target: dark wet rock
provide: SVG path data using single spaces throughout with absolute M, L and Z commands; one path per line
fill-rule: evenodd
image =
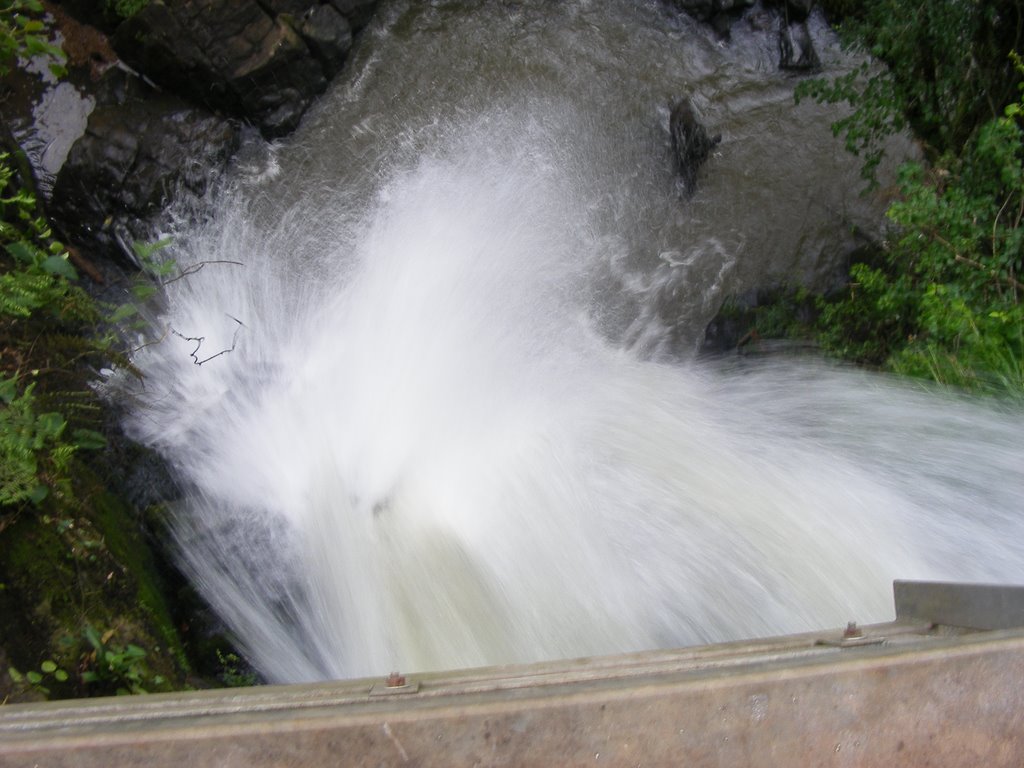
M 327 81 L 323 67 L 285 16 L 271 16 L 254 0 L 206 0 L 202 2 L 150 3 L 116 29 L 113 45 L 123 59 L 162 87 L 214 109 L 253 119 L 267 136 L 279 136 L 293 129 L 316 95 L 325 89 Z
M 767 0 L 764 4 L 766 7 L 778 9 L 783 15 L 787 23 L 797 22 L 806 20 L 814 8 L 819 5 L 818 0 Z
M 362 29 L 371 19 L 379 0 L 329 0 L 331 5 L 346 18 L 353 30 Z
M 754 5 L 754 0 L 673 0 L 675 6 L 710 26 L 720 38 L 729 39 L 731 35 L 732 25 L 743 13 Z
M 99 106 L 122 105 L 130 101 L 139 100 L 145 100 L 155 95 L 154 89 L 135 73 L 122 66 L 118 66 L 107 71 L 91 88 L 91 93 Z
M 297 28 L 304 41 L 320 63 L 327 77 L 332 78 L 339 72 L 352 43 L 352 33 L 350 25 L 342 15 L 330 5 L 319 5 L 309 9 L 302 17 Z
M 791 21 L 801 21 L 806 20 L 817 3 L 817 0 L 786 0 L 784 4 L 786 9 L 788 19 Z
M 801 71 L 814 70 L 820 67 L 820 60 L 816 52 L 806 21 L 784 24 L 779 31 L 780 69 Z
M 259 4 L 272 16 L 283 14 L 287 14 L 296 17 L 300 17 L 311 8 L 317 6 L 317 0 L 259 0 Z
M 353 34 L 369 22 L 379 0 L 153 0 L 125 20 L 110 15 L 108 5 L 97 0 L 67 0 L 67 11 L 108 31 L 116 56 L 160 88 L 213 111 L 237 117 L 257 125 L 268 139 L 284 135 L 296 127 L 303 114 L 341 68 L 352 43 Z
M 682 99 L 673 107 L 670 117 L 670 129 L 674 154 L 677 164 L 677 168 L 684 190 L 689 194 L 695 190 L 699 168 L 709 157 L 712 149 L 721 141 L 721 135 L 710 136 L 693 107 L 689 99 Z
M 217 175 L 239 143 L 237 124 L 189 106 L 172 97 L 164 97 L 99 106 L 91 113 L 85 134 L 74 144 L 57 178 L 50 207 L 50 214 L 68 242 L 98 250 L 108 256 L 126 255 L 132 240 L 144 236 L 141 222 L 159 212 L 172 195 L 183 193 L 201 195 L 212 177 Z
M 56 179 L 52 217 L 67 242 L 94 252 L 93 257 L 126 255 L 132 241 L 150 236 L 146 220 L 153 218 L 173 195 L 185 191 L 201 196 L 209 178 L 216 176 L 238 143 L 239 126 L 231 118 L 254 122 L 267 137 L 282 136 L 297 126 L 307 108 L 342 66 L 352 45 L 353 29 L 370 19 L 376 0 L 347 0 L 333 3 L 316 0 L 169 0 L 147 3 L 137 14 L 119 24 L 111 42 L 128 67 L 115 62 L 88 87 L 98 105 Z
M 724 14 L 740 12 L 754 5 L 754 0 L 673 0 L 676 6 L 699 19 L 703 21 L 708 21 L 719 15 Z

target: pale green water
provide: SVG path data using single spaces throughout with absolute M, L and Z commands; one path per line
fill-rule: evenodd
M 165 454 L 188 491 L 177 518 L 184 565 L 269 680 L 295 681 L 577 656 L 738 638 L 890 618 L 890 579 L 920 577 L 1022 580 L 1023 416 L 897 387 L 884 379 L 792 361 L 763 366 L 696 365 L 689 354 L 723 294 L 786 275 L 823 280 L 818 255 L 847 246 L 851 223 L 876 227 L 878 206 L 857 196 L 856 168 L 829 137 L 827 112 L 791 104 L 792 79 L 774 71 L 774 37 L 750 22 L 725 46 L 655 2 L 536 2 L 388 3 L 352 68 L 288 142 L 251 150 L 204 223 L 178 226 L 173 254 L 182 265 L 205 259 L 241 261 L 245 267 L 208 268 L 169 287 L 163 327 L 204 339 L 202 357 L 235 348 L 199 367 L 188 357 L 194 346 L 173 335 L 137 355 L 147 382 L 129 422 L 133 432 Z M 688 93 L 723 139 L 692 202 L 679 199 L 670 170 L 668 104 Z M 821 40 L 823 59 L 839 56 Z

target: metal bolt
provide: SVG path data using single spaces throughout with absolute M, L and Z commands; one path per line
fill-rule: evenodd
M 843 638 L 846 639 L 858 638 L 863 637 L 863 631 L 857 626 L 856 622 L 850 622 L 848 623 L 846 628 L 843 633 Z
M 406 678 L 397 672 L 392 672 L 386 679 L 386 687 L 393 688 L 404 687 L 406 684 Z

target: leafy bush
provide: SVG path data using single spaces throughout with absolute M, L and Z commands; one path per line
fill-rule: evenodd
M 58 400 L 63 387 L 83 388 L 72 368 L 84 357 L 103 354 L 105 342 L 90 337 L 86 332 L 98 321 L 99 312 L 91 298 L 72 282 L 78 278 L 62 246 L 52 239 L 49 227 L 36 213 L 34 197 L 15 186 L 7 154 L 0 153 L 0 242 L 6 254 L 0 275 L 0 342 L 5 353 L 0 376 L 0 507 L 15 507 L 24 503 L 39 504 L 54 490 L 70 496 L 70 461 L 77 449 L 102 447 L 103 437 L 83 423 L 68 431 L 68 419 L 41 403 L 38 390 L 44 390 L 44 400 Z
M 103 5 L 107 13 L 118 19 L 122 20 L 130 18 L 140 11 L 148 4 L 149 0 L 104 0 Z
M 37 310 L 45 308 L 60 313 L 71 306 L 64 301 L 68 299 L 77 304 L 89 303 L 83 293 L 75 291 L 70 281 L 77 280 L 77 275 L 61 244 L 53 240 L 51 230 L 45 221 L 37 215 L 35 199 L 29 192 L 16 187 L 9 153 L 0 153 L 0 242 L 13 262 L 10 269 L 0 275 L 0 314 L 27 319 Z
M 890 359 L 892 369 L 915 375 L 926 375 L 943 382 L 962 386 L 1008 388 L 1024 392 L 1021 363 L 1024 358 L 1024 307 L 1021 302 L 1024 285 L 1020 280 L 1024 266 L 1024 231 L 1021 226 L 1024 209 L 1024 131 L 1018 121 L 1021 102 L 1011 106 L 1004 117 L 987 122 L 961 158 L 950 160 L 937 179 L 928 177 L 918 165 L 904 169 L 902 199 L 890 207 L 889 216 L 898 226 L 898 236 L 890 246 L 891 267 L 901 267 L 911 280 L 917 296 L 916 332 Z
M 956 386 L 1024 392 L 1024 306 L 1020 303 L 1024 289 L 1024 228 L 1024 129 L 1019 122 L 1024 102 L 1010 104 L 1003 117 L 984 123 L 960 156 L 946 155 L 929 171 L 919 164 L 906 164 L 900 172 L 900 198 L 889 207 L 888 216 L 895 226 L 878 264 L 856 264 L 851 270 L 850 291 L 842 300 L 822 303 L 822 340 L 826 347 L 843 356 L 888 367 L 900 373 L 927 377 Z
M 30 385 L 21 392 L 17 392 L 17 378 L 0 378 L 0 400 L 5 407 L 0 418 L 0 506 L 16 505 L 27 501 L 37 504 L 46 498 L 52 485 L 66 487 L 68 463 L 76 448 L 62 439 L 67 423 L 58 412 L 38 413 L 33 393 L 34 385 Z
M 86 692 L 93 695 L 114 695 L 145 694 L 170 689 L 169 680 L 151 671 L 148 652 L 140 646 L 130 643 L 124 645 L 113 641 L 116 631 L 112 629 L 102 632 L 87 623 L 79 638 L 70 635 L 62 637 L 59 645 L 69 653 L 63 662 L 47 659 L 41 662 L 37 668 L 22 671 L 12 666 L 7 671 L 12 682 L 23 690 L 30 690 L 45 698 L 51 697 L 53 687 L 71 688 L 81 693 Z
M 49 696 L 51 691 L 47 684 L 51 685 L 55 682 L 61 684 L 68 682 L 70 677 L 67 671 L 59 667 L 53 659 L 47 659 L 42 662 L 38 669 L 32 669 L 22 672 L 14 667 L 8 667 L 8 675 L 16 685 L 33 690 L 44 698 Z
M 885 137 L 908 126 L 923 143 L 927 164 L 911 163 L 900 168 L 898 198 L 887 211 L 892 230 L 874 258 L 853 265 L 846 295 L 819 300 L 820 342 L 840 356 L 965 388 L 1024 393 L 1024 309 L 1021 304 L 1024 266 L 1024 90 L 1024 67 L 1013 49 L 1023 41 L 1024 13 L 1019 4 L 994 0 L 960 1 L 872 0 L 857 7 L 845 7 L 845 38 L 888 65 L 887 70 L 870 63 L 831 81 L 809 80 L 797 88 L 797 96 L 850 104 L 854 111 L 834 124 L 833 131 L 845 136 L 848 149 L 864 157 L 864 174 L 873 184 Z
M 1016 85 L 1021 79 L 1008 57 L 1024 43 L 1024 10 L 1019 3 L 1006 0 L 872 0 L 860 3 L 826 3 L 826 6 L 842 6 L 841 33 L 845 43 L 868 54 L 884 68 L 868 61 L 851 72 L 832 80 L 814 79 L 799 84 L 796 98 L 809 97 L 829 103 L 847 103 L 853 111 L 833 125 L 834 132 L 845 137 L 847 149 L 865 159 L 863 174 L 875 184 L 875 170 L 882 155 L 884 138 L 909 126 L 921 142 L 930 161 L 950 152 L 958 155 L 985 122 L 1000 117 L 1003 107 L 1016 99 Z
M 112 458 L 84 452 L 106 447 L 105 437 L 98 431 L 106 422 L 104 409 L 91 385 L 99 368 L 115 366 L 133 370 L 120 349 L 124 343 L 113 326 L 117 318 L 130 321 L 162 272 L 154 263 L 132 292 L 135 300 L 118 308 L 99 305 L 79 284 L 72 258 L 51 232 L 34 197 L 31 172 L 22 158 L 0 154 L 0 647 L 11 664 L 12 699 L 137 693 L 183 686 L 190 665 L 166 593 L 161 566 L 143 535 L 138 512 L 110 490 Z M 14 65 L 15 58 L 50 52 L 38 1 L 0 2 L 0 73 Z M 132 449 L 115 438 L 111 449 L 121 456 Z M 140 259 L 151 258 L 158 245 L 141 247 Z
M 80 679 L 97 693 L 122 695 L 131 694 L 142 694 L 169 689 L 168 682 L 164 677 L 152 673 L 147 662 L 147 650 L 133 644 L 122 645 L 112 642 L 114 631 L 110 630 L 102 634 L 88 625 L 83 633 L 90 649 L 85 653 Z
M 0 75 L 8 74 L 12 62 L 19 58 L 29 59 L 43 54 L 51 59 L 50 68 L 53 73 L 59 76 L 64 73 L 64 54 L 60 47 L 50 42 L 48 29 L 41 17 L 44 11 L 42 4 L 39 0 L 0 0 Z

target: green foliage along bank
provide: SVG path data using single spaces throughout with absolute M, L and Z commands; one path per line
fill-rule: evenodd
M 836 355 L 901 373 L 973 390 L 1024 395 L 1024 230 L 1024 91 L 1024 66 L 1017 54 L 1024 42 L 1024 12 L 1019 3 L 996 0 L 870 0 L 861 4 L 825 3 L 843 8 L 841 30 L 847 43 L 861 48 L 886 67 L 867 64 L 843 77 L 808 81 L 798 86 L 797 97 L 847 103 L 852 111 L 833 127 L 864 160 L 865 177 L 872 183 L 885 137 L 908 127 L 921 144 L 926 161 L 902 166 L 895 202 L 889 207 L 890 234 L 871 257 L 853 265 L 846 291 L 819 301 L 818 335 L 824 347 Z
M 7 74 L 19 59 L 28 59 L 38 55 L 47 55 L 51 61 L 50 70 L 58 76 L 64 73 L 64 55 L 60 47 L 50 41 L 48 28 L 42 17 L 43 7 L 39 0 L 0 0 L 0 75 Z
M 869 61 L 848 74 L 829 80 L 811 80 L 797 90 L 833 103 L 844 102 L 855 108 L 850 115 L 836 122 L 833 130 L 844 135 L 851 150 L 862 153 L 869 161 L 880 148 L 879 141 L 895 130 L 910 127 L 931 161 L 949 152 L 958 153 L 984 123 L 1001 115 L 1005 106 L 1016 101 L 1019 78 L 1010 55 L 1024 42 L 1024 9 L 1014 0 L 869 0 L 853 3 L 840 0 L 823 0 L 846 45 L 859 49 L 886 66 L 882 70 Z
M 33 699 L 167 690 L 184 686 L 190 669 L 162 569 L 140 520 L 143 510 L 133 509 L 113 491 L 108 473 L 117 462 L 106 454 L 125 447 L 109 445 L 106 409 L 90 385 L 100 367 L 119 359 L 115 337 L 104 332 L 106 311 L 83 288 L 67 250 L 55 240 L 38 207 L 27 164 L 0 153 L 0 704 Z M 0 2 L 0 70 L 16 65 L 18 58 L 54 51 L 36 1 Z
M 182 685 L 188 668 L 159 572 L 134 512 L 110 492 L 103 478 L 104 407 L 88 384 L 98 367 L 117 357 L 111 336 L 96 332 L 104 313 L 81 287 L 67 253 L 36 214 L 34 196 L 15 177 L 5 155 L 0 159 L 0 492 L 0 700 L 167 690 Z

